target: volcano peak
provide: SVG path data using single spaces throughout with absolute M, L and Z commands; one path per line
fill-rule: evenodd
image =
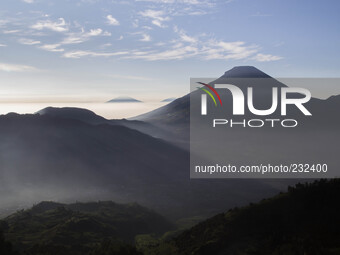
M 268 78 L 272 77 L 270 76 L 253 66 L 236 66 L 231 69 L 225 72 L 225 74 L 220 78 L 224 77 L 222 78 Z

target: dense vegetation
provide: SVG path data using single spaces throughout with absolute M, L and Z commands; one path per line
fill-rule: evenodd
M 298 184 L 294 187 L 290 187 L 286 193 L 282 193 L 272 198 L 240 208 L 235 208 L 206 220 L 187 230 L 183 231 L 174 230 L 172 225 L 155 213 L 137 205 L 120 205 L 110 202 L 65 205 L 45 202 L 38 205 L 29 210 L 19 212 L 5 219 L 0 226 L 5 233 L 6 239 L 12 242 L 14 247 L 23 254 L 32 255 L 86 254 L 91 255 L 184 255 L 188 254 L 199 255 L 211 254 L 250 255 L 325 255 L 331 255 L 340 254 L 340 179 L 314 181 L 314 183 Z M 14 254 L 10 243 L 0 236 L 0 254 L 10 255 Z M 160 233 L 170 231 L 160 237 Z
M 121 250 L 126 251 L 130 249 L 132 252 L 126 254 L 132 254 L 134 248 L 129 248 L 129 244 L 133 244 L 135 236 L 141 234 L 152 234 L 157 236 L 173 228 L 173 225 L 161 216 L 156 213 L 136 204 L 130 204 L 124 205 L 111 202 L 85 203 L 77 203 L 68 205 L 49 202 L 43 202 L 27 210 L 20 211 L 4 219 L 1 225 L 7 239 L 20 251 L 25 251 L 29 254 L 85 254 L 93 249 L 95 254 L 107 254 L 101 252 L 104 248 L 111 250 Z
M 11 243 L 5 240 L 4 236 L 2 232 L 0 232 L 0 254 L 3 255 L 17 255 L 18 253 L 14 251 L 14 250 Z
M 194 254 L 198 255 L 223 254 L 239 255 L 246 254 L 300 255 L 340 254 L 340 179 L 317 181 L 311 184 L 299 184 L 294 187 L 290 187 L 287 193 L 282 193 L 272 198 L 241 208 L 235 208 L 205 221 L 188 230 L 169 242 L 162 242 L 157 246 L 145 250 L 145 254 Z

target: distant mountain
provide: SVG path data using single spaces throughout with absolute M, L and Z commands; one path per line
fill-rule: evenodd
M 156 125 L 167 126 L 189 126 L 190 112 L 190 94 L 187 95 L 175 100 L 169 104 L 161 107 L 157 109 L 144 114 L 142 114 L 130 119 L 144 121 L 152 123 Z M 252 66 L 237 66 L 227 71 L 219 78 L 210 83 L 213 84 L 226 82 L 228 79 L 239 78 L 271 78 L 271 77 L 258 69 Z M 272 78 L 270 81 L 275 82 L 275 84 L 280 84 Z M 181 129 L 184 133 L 188 133 L 188 130 Z M 284 86 L 282 83 L 278 86 Z
M 188 149 L 189 145 L 189 136 L 190 104 L 190 98 L 189 94 L 184 96 L 173 101 L 166 105 L 152 111 L 129 119 L 130 120 L 134 120 L 146 122 L 175 134 L 176 139 L 178 144 L 183 148 Z M 164 139 L 168 139 L 165 136 Z
M 57 108 L 55 107 L 47 107 L 37 112 L 36 114 L 47 116 L 51 116 L 61 118 L 78 120 L 90 124 L 101 124 L 118 125 L 127 127 L 141 132 L 149 135 L 156 138 L 161 138 L 170 142 L 174 144 L 180 145 L 182 142 L 180 138 L 170 131 L 160 127 L 158 127 L 150 123 L 136 120 L 119 119 L 115 119 L 109 120 L 102 117 L 89 110 L 80 108 L 68 107 Z
M 225 72 L 226 73 L 219 78 L 270 78 L 272 77 L 253 66 L 237 66 Z
M 283 254 L 288 255 L 299 254 L 339 254 L 340 248 L 339 238 L 340 234 L 340 204 L 338 203 L 340 195 L 340 179 L 318 181 L 311 184 L 300 184 L 289 188 L 287 193 L 282 193 L 272 198 L 262 200 L 261 202 L 244 207 L 231 209 L 227 212 L 215 216 L 197 225 L 169 242 L 163 243 L 158 247 L 151 248 L 150 254 L 160 254 L 165 250 L 172 250 L 171 254 L 178 255 L 243 254 Z
M 119 201 L 153 201 L 161 194 L 157 193 L 142 194 L 148 190 L 144 186 L 157 189 L 152 183 L 162 183 L 173 178 L 186 179 L 187 173 L 186 169 L 188 154 L 168 143 L 123 126 L 103 124 L 93 125 L 77 120 L 47 115 L 27 115 L 10 114 L 0 117 L 0 167 L 2 196 L 0 198 L 2 205 L 10 201 L 22 203 L 26 200 L 37 201 L 55 197 L 76 199 L 87 198 L 99 199 L 110 198 Z M 178 160 L 174 161 L 166 155 L 173 155 Z M 29 190 L 33 193 L 27 193 L 23 190 Z
M 289 180 L 275 181 L 258 179 L 254 180 L 209 180 L 189 179 L 189 152 L 172 144 L 182 144 L 184 148 L 189 148 L 189 94 L 166 105 L 147 114 L 139 116 L 134 120 L 107 120 L 89 111 L 70 108 L 49 108 L 34 115 L 9 114 L 0 116 L 0 203 L 3 208 L 23 206 L 42 200 L 54 200 L 63 201 L 107 199 L 119 202 L 137 202 L 174 218 L 186 217 L 196 215 L 206 216 L 236 205 L 240 205 L 272 194 L 298 180 Z M 340 97 L 336 96 L 325 100 L 313 99 L 309 106 L 314 115 L 310 126 L 318 128 L 290 130 L 279 135 L 265 129 L 250 133 L 248 129 L 238 133 L 230 129 L 228 144 L 233 145 L 225 148 L 229 162 L 233 160 L 259 162 L 278 155 L 284 158 L 303 152 L 306 157 L 312 155 L 316 159 L 324 158 L 331 163 L 338 159 L 336 146 L 339 142 L 337 110 L 340 104 Z M 278 86 L 286 86 L 271 78 L 267 78 Z M 319 128 L 326 128 L 328 132 L 319 132 Z M 328 118 L 330 112 L 334 117 Z M 281 145 L 273 147 L 273 143 Z M 271 86 L 269 81 L 266 85 Z
M 230 206 L 256 200 L 268 194 L 273 194 L 277 189 L 260 181 L 242 180 L 238 181 L 212 180 L 206 181 L 189 179 L 189 156 L 188 152 L 169 143 L 123 126 L 107 124 L 90 124 L 79 120 L 47 115 L 29 115 L 8 114 L 0 116 L 0 188 L 1 192 L 0 203 L 2 208 L 8 208 L 12 206 L 26 206 L 35 202 L 44 200 L 72 201 L 77 200 L 81 201 L 110 199 L 119 202 L 137 202 L 173 218 L 187 217 L 194 215 L 209 215 L 222 209 L 228 204 Z M 247 186 L 247 190 L 243 190 L 243 186 Z
M 182 125 L 189 126 L 189 111 L 190 113 L 189 104 L 189 95 L 179 98 L 168 104 L 159 108 L 144 114 L 131 118 L 129 119 L 144 121 L 163 126 L 168 124 L 173 125 Z
M 256 161 L 260 164 L 269 160 L 273 162 L 294 162 L 298 161 L 309 162 L 314 162 L 318 159 L 323 162 L 328 162 L 331 169 L 339 163 L 339 159 L 335 155 L 336 147 L 340 140 L 338 132 L 340 125 L 340 119 L 338 111 L 340 104 L 340 94 L 324 100 L 313 98 L 304 105 L 313 113 L 312 117 L 305 116 L 295 107 L 289 106 L 289 119 L 295 119 L 299 122 L 298 127 L 293 129 L 281 128 L 259 128 L 255 129 L 247 128 L 241 130 L 237 128 L 228 128 L 228 133 L 221 129 L 226 144 L 233 144 L 233 146 L 225 146 L 225 155 L 228 155 L 228 161 L 236 164 L 240 162 L 252 164 Z M 190 102 L 190 94 L 189 94 L 153 111 L 135 117 L 130 119 L 147 122 L 175 133 L 183 140 L 183 148 L 189 149 L 190 118 L 194 120 L 200 118 L 200 102 Z M 239 66 L 227 71 L 220 77 L 210 83 L 210 85 L 219 84 L 236 84 L 244 93 L 249 86 L 254 86 L 254 104 L 257 109 L 268 109 L 271 105 L 271 92 L 273 87 L 283 88 L 287 86 L 256 68 L 249 66 Z M 226 118 L 232 118 L 232 97 L 230 93 L 220 93 L 224 108 L 220 108 Z M 252 114 L 246 107 L 244 116 L 235 116 L 239 119 L 256 119 L 263 117 Z M 277 119 L 284 119 L 280 112 L 280 101 L 277 110 L 269 117 Z M 209 115 L 205 117 L 205 123 L 212 123 Z M 208 100 L 208 107 L 214 107 L 212 100 Z M 190 106 L 193 110 L 190 117 Z M 315 141 L 318 141 L 318 146 L 315 146 Z M 202 135 L 203 144 L 205 138 Z M 285 155 L 284 160 L 281 155 Z M 275 144 L 280 146 L 273 146 Z
M 117 97 L 113 99 L 106 102 L 107 103 L 133 103 L 142 102 L 142 101 L 135 99 L 131 97 Z
M 82 121 L 86 123 L 93 124 L 102 124 L 107 122 L 107 119 L 95 114 L 95 113 L 89 110 L 80 108 L 70 107 L 57 108 L 55 107 L 47 107 L 37 112 L 37 114 L 42 115 L 47 115 L 62 118 L 73 119 Z
M 189 137 L 189 131 L 184 127 L 189 127 L 190 113 L 190 94 L 188 94 L 171 102 L 171 103 L 152 111 L 132 118 L 130 119 L 144 121 L 157 125 L 165 127 L 173 128 L 179 130 L 178 135 Z M 252 66 L 239 66 L 231 69 L 219 78 L 210 84 L 220 83 L 224 83 L 226 79 L 239 78 L 271 78 L 271 77 L 258 69 Z M 271 79 L 272 82 L 275 79 Z M 282 83 L 280 86 L 284 86 Z M 280 82 L 275 82 L 278 84 Z
M 160 235 L 169 230 L 174 229 L 174 225 L 160 215 L 148 209 L 137 204 L 119 204 L 108 201 L 105 202 L 78 203 L 72 204 L 65 204 L 50 202 L 42 202 L 27 210 L 20 211 L 9 216 L 2 221 L 2 225 L 7 240 L 11 241 L 15 248 L 20 250 L 24 250 L 28 253 L 36 254 L 40 251 L 54 251 L 54 254 L 85 254 L 92 249 L 105 240 L 119 240 L 129 243 L 133 243 L 136 235 L 145 234 Z
M 175 98 L 168 98 L 161 101 L 162 102 L 171 102 L 177 99 Z

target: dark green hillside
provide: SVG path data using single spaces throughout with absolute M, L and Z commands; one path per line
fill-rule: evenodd
M 6 239 L 13 243 L 15 249 L 29 251 L 29 254 L 84 254 L 103 243 L 104 240 L 115 240 L 127 243 L 133 243 L 135 236 L 141 234 L 152 234 L 159 235 L 173 228 L 172 224 L 156 213 L 137 204 L 118 204 L 110 202 L 63 204 L 48 202 L 43 202 L 28 210 L 20 211 L 6 218 L 2 224 L 5 232 Z
M 4 237 L 2 232 L 0 230 L 0 254 L 3 255 L 18 255 L 18 253 L 14 251 L 12 244 L 10 242 L 6 241 Z
M 163 243 L 157 247 L 149 250 L 146 254 L 179 254 L 212 255 L 225 254 L 232 255 L 253 254 L 264 255 L 268 254 L 279 255 L 307 255 L 340 254 L 340 179 L 318 181 L 312 184 L 299 184 L 293 188 L 289 188 L 288 192 L 246 207 L 234 209 L 209 219 L 184 232 L 172 241 Z
M 27 255 L 72 255 L 109 255 L 113 254 L 132 255 L 182 255 L 186 254 L 195 255 L 220 255 L 224 254 L 229 255 L 331 255 L 340 254 L 340 179 L 317 181 L 311 184 L 299 184 L 289 190 L 274 197 L 242 208 L 235 208 L 205 221 L 180 234 L 168 242 L 167 234 L 157 240 L 157 236 L 169 230 L 174 230 L 173 226 L 159 215 L 147 209 L 136 204 L 123 205 L 110 202 L 86 203 L 79 203 L 67 205 L 50 202 L 43 202 L 27 210 L 18 212 L 6 218 L 0 225 L 1 229 L 5 232 L 5 239 L 0 237 L 0 249 L 5 249 L 6 253 L 1 254 L 15 254 L 11 247 L 10 241 L 14 248 Z M 136 248 L 132 240 L 137 240 Z

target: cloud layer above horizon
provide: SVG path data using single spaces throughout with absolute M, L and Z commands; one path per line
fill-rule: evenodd
M 218 12 L 219 8 L 225 8 L 234 1 L 180 0 L 146 0 L 124 1 L 84 0 L 73 1 L 63 0 L 56 2 L 45 0 L 21 0 L 27 6 L 20 6 L 16 15 L 9 11 L 3 11 L 1 16 L 0 25 L 4 40 L 0 42 L 3 47 L 15 44 L 20 44 L 40 50 L 52 52 L 63 58 L 109 57 L 119 59 L 135 59 L 148 61 L 171 60 L 177 60 L 195 58 L 206 60 L 243 60 L 250 59 L 261 62 L 281 60 L 283 56 L 266 53 L 261 46 L 254 43 L 241 40 L 226 40 L 217 34 L 205 31 L 197 32 L 186 31 L 181 25 L 182 20 L 206 19 Z M 0 70 L 5 71 L 22 69 L 9 69 L 3 64 Z M 67 8 L 64 14 L 61 8 Z
M 254 65 L 271 75 L 308 76 L 309 74 L 325 76 L 338 74 L 339 54 L 338 47 L 339 35 L 335 33 L 339 18 L 335 8 L 340 5 L 336 2 L 328 6 L 312 2 L 307 5 L 297 1 L 239 0 L 58 0 L 3 0 L 0 4 L 0 75 L 5 90 L 35 93 L 69 93 L 79 91 L 108 93 L 122 89 L 136 93 L 168 92 L 170 97 L 186 93 L 186 85 L 190 77 L 200 76 L 207 77 L 217 76 L 236 65 Z M 315 11 L 327 7 L 327 17 L 321 12 Z M 319 39 L 315 34 L 323 34 Z

